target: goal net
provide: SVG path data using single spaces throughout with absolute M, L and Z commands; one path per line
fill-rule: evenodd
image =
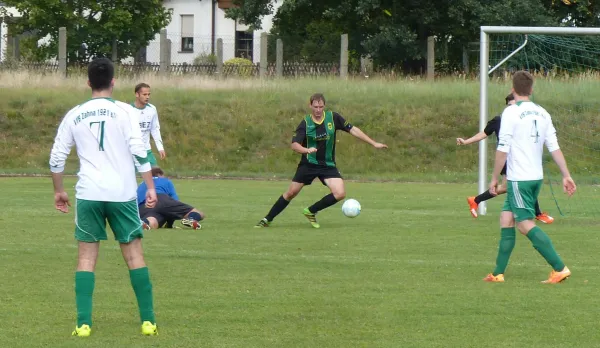
M 511 89 L 511 74 L 518 70 L 527 70 L 535 76 L 532 100 L 545 108 L 551 115 L 557 131 L 558 140 L 578 189 L 575 195 L 569 198 L 562 190 L 562 178 L 557 166 L 546 148 L 543 159 L 545 176 L 544 186 L 540 195 L 540 202 L 543 210 L 560 217 L 596 217 L 600 215 L 600 123 L 600 28 L 550 28 L 528 27 L 482 27 L 480 59 L 481 65 L 480 124 L 481 130 L 489 118 L 501 113 L 504 107 L 504 99 Z M 495 156 L 495 141 L 480 144 L 479 165 L 479 191 L 483 193 L 487 188 Z M 480 213 L 485 214 L 487 209 L 484 204 L 480 209 Z

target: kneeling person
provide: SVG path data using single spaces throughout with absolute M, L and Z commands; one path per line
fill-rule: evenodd
M 161 227 L 172 228 L 175 220 L 181 220 L 182 225 L 196 229 L 201 229 L 200 221 L 205 218 L 205 214 L 191 206 L 180 201 L 179 200 L 172 181 L 164 176 L 164 172 L 158 166 L 152 169 L 152 175 L 158 198 L 160 201 L 152 208 L 145 207 L 145 196 L 147 189 L 146 183 L 142 182 L 137 189 L 137 201 L 139 209 L 140 218 L 143 223 L 144 229 L 157 229 Z

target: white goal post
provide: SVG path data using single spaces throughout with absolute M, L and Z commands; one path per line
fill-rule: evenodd
M 569 27 L 535 27 L 503 26 L 482 26 L 480 29 L 480 99 L 479 114 L 480 118 L 479 127 L 480 131 L 483 131 L 488 121 L 488 88 L 489 74 L 501 65 L 520 50 L 527 44 L 527 40 L 519 47 L 494 67 L 489 67 L 489 34 L 521 34 L 525 35 L 529 34 L 550 35 L 600 35 L 600 28 L 593 28 L 587 27 L 583 28 Z M 488 187 L 489 178 L 487 168 L 487 138 L 479 142 L 479 158 L 478 191 L 480 194 L 486 191 Z M 479 215 L 486 215 L 486 201 L 479 203 Z

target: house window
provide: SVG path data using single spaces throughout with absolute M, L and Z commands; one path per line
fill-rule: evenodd
M 244 58 L 251 60 L 253 60 L 253 31 L 236 31 L 235 48 L 235 57 Z
M 194 52 L 194 15 L 181 15 L 181 52 Z

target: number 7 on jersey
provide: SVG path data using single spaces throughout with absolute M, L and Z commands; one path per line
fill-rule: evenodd
M 98 124 L 98 130 L 96 134 L 96 139 L 98 140 L 99 144 L 99 151 L 104 151 L 103 143 L 104 139 L 104 127 L 105 121 L 97 121 L 95 122 L 90 122 L 89 126 L 90 126 L 91 131 L 93 129 L 95 124 Z

